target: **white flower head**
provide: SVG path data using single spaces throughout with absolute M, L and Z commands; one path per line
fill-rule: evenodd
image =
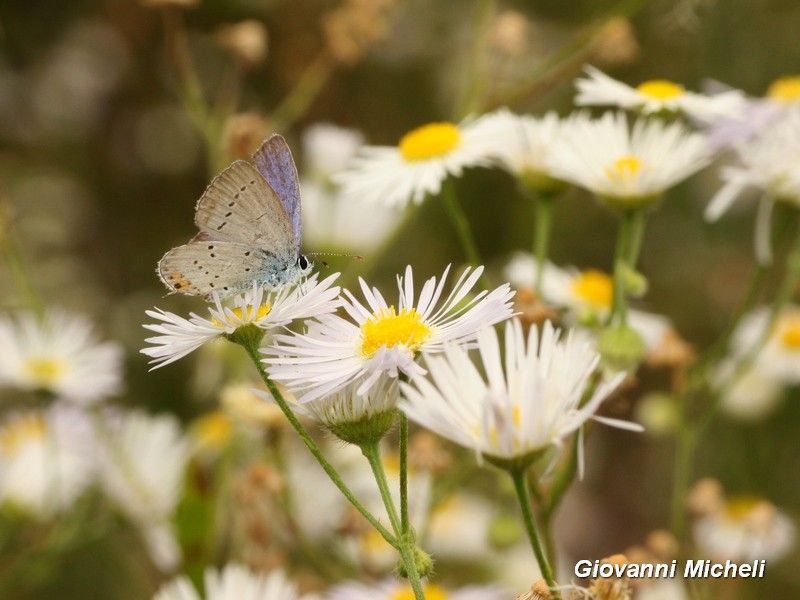
M 589 77 L 576 80 L 575 84 L 578 92 L 574 103 L 579 106 L 613 106 L 626 109 L 634 109 L 645 115 L 662 112 L 679 113 L 700 121 L 709 121 L 721 118 L 732 118 L 740 115 L 745 109 L 747 102 L 745 95 L 737 90 L 728 90 L 712 96 L 690 92 L 680 85 L 666 80 L 650 80 L 633 87 L 612 78 L 593 67 L 586 65 L 585 70 Z
M 800 208 L 800 106 L 793 109 L 764 129 L 752 139 L 737 146 L 736 153 L 740 165 L 725 168 L 722 172 L 724 184 L 707 206 L 704 217 L 709 220 L 716 220 L 729 209 L 733 202 L 747 189 L 752 189 L 762 194 L 756 224 L 756 254 L 761 262 L 767 262 L 771 259 L 770 238 L 771 210 L 774 202 L 782 202 Z
M 70 315 L 61 311 L 50 310 L 40 319 L 32 313 L 24 313 L 15 319 L 0 317 L 0 386 L 11 386 L 30 391 L 43 390 L 77 405 L 90 405 L 119 392 L 122 387 L 122 347 L 114 342 L 99 343 L 94 334 L 91 323 L 83 317 Z
M 161 323 L 143 325 L 146 329 L 161 334 L 144 340 L 152 346 L 141 349 L 142 353 L 152 358 L 153 369 L 167 365 L 187 355 L 209 341 L 232 334 L 240 327 L 251 324 L 265 330 L 276 328 L 287 324 L 295 319 L 312 317 L 333 312 L 339 304 L 338 296 L 340 288 L 331 286 L 339 274 L 334 274 L 318 283 L 316 273 L 296 287 L 284 287 L 276 292 L 266 292 L 264 288 L 254 283 L 253 290 L 233 297 L 233 307 L 223 305 L 217 293 L 213 293 L 214 307 L 208 306 L 210 318 L 203 318 L 191 312 L 189 319 L 159 309 L 145 311 L 149 317 L 156 319 Z
M 562 268 L 548 262 L 543 266 L 542 281 L 542 290 L 543 300 L 550 305 L 566 311 L 565 319 L 572 326 L 588 325 L 595 327 L 605 322 L 610 313 L 613 299 L 613 279 L 608 273 L 595 269 L 588 269 L 581 271 L 573 267 Z M 654 350 L 662 344 L 671 327 L 669 320 L 663 316 L 631 308 L 628 312 L 628 325 L 639 334 L 648 351 Z M 516 252 L 504 269 L 504 274 L 515 287 L 533 289 L 539 268 L 538 260 L 531 254 L 526 252 Z
M 93 436 L 86 420 L 79 414 L 55 406 L 45 412 L 33 411 L 11 415 L 0 426 L 0 506 L 11 505 L 17 509 L 38 518 L 50 518 L 69 509 L 80 495 L 92 481 L 95 472 Z
M 358 131 L 341 127 L 327 123 L 317 123 L 305 129 L 302 136 L 305 169 L 310 179 L 326 181 L 336 173 L 345 169 L 348 163 L 355 155 L 364 142 L 363 135 Z
M 741 497 L 726 500 L 720 509 L 699 517 L 695 523 L 693 531 L 695 542 L 701 552 L 716 560 L 728 560 L 746 562 L 763 559 L 769 561 L 780 559 L 787 554 L 794 544 L 795 528 L 791 520 L 767 500 L 754 497 Z
M 258 573 L 240 565 L 230 564 L 220 571 L 207 567 L 204 576 L 204 595 L 200 595 L 186 576 L 181 576 L 164 585 L 152 600 L 318 600 L 316 596 L 310 595 L 301 596 L 295 583 L 291 582 L 282 571 L 277 570 L 269 573 Z
M 753 366 L 761 371 L 779 385 L 795 385 L 800 383 L 800 307 L 791 304 L 779 314 L 769 332 L 768 330 L 770 317 L 768 309 L 759 309 L 745 316 L 733 336 L 731 349 L 734 357 L 744 357 L 761 343 L 762 338 L 766 337 Z
M 189 457 L 190 445 L 175 418 L 170 416 L 150 416 L 137 411 L 122 414 L 108 422 L 100 454 L 101 480 L 105 491 L 127 517 L 138 526 L 156 565 L 164 571 L 173 569 L 180 561 L 180 552 L 170 522 L 180 497 L 185 467 Z
M 387 580 L 373 584 L 355 582 L 346 582 L 338 585 L 331 590 L 326 597 L 326 600 L 413 600 L 415 596 L 409 585 L 393 580 Z M 509 594 L 497 586 L 472 586 L 450 591 L 437 584 L 428 583 L 424 585 L 425 597 L 429 600 L 505 600 L 509 598 Z
M 630 128 L 625 114 L 608 112 L 598 119 L 593 119 L 584 113 L 574 116 L 562 143 L 555 147 L 550 157 L 550 170 L 554 176 L 589 190 L 610 206 L 626 211 L 652 204 L 667 190 L 707 165 L 712 157 L 710 148 L 703 134 L 693 132 L 678 122 L 668 124 L 660 120 L 638 119 Z
M 360 379 L 364 382 L 356 391 L 363 395 L 384 373 L 395 378 L 401 373 L 410 374 L 423 372 L 415 360 L 419 352 L 439 353 L 448 342 L 470 342 L 482 325 L 496 323 L 511 316 L 513 292 L 506 283 L 490 292 L 482 291 L 467 301 L 467 297 L 480 278 L 483 268 L 466 269 L 456 283 L 449 295 L 442 299 L 449 266 L 439 280 L 435 276 L 426 281 L 417 297 L 414 290 L 413 271 L 409 265 L 403 277 L 398 277 L 399 298 L 397 304 L 387 302 L 378 290 L 360 280 L 366 306 L 346 289 L 343 306 L 350 319 L 328 314 L 309 324 L 307 333 L 275 336 L 276 344 L 262 350 L 268 356 L 264 360 L 271 376 L 297 394 L 301 403 L 325 397 Z
M 566 185 L 553 176 L 549 167 L 549 156 L 553 150 L 561 141 L 569 124 L 568 120 L 562 121 L 556 113 L 551 111 L 540 118 L 527 115 L 517 115 L 506 109 L 501 109 L 478 118 L 477 123 L 489 130 L 497 130 L 499 141 L 494 152 L 496 158 L 502 166 L 516 176 L 527 187 L 543 193 L 554 193 Z
M 784 396 L 784 384 L 767 371 L 758 363 L 747 369 L 742 374 L 736 374 L 735 361 L 726 361 L 720 367 L 714 378 L 718 385 L 724 386 L 720 404 L 722 412 L 735 419 L 743 421 L 756 421 L 764 418 L 773 413 Z M 732 377 L 736 378 L 731 382 Z
M 621 427 L 638 430 L 640 426 L 594 416 L 600 405 L 624 379 L 624 374 L 618 374 L 599 383 L 588 402 L 580 403 L 601 358 L 588 340 L 571 332 L 561 339 L 561 332 L 546 322 L 541 333 L 532 327 L 526 341 L 519 320 L 513 319 L 507 323 L 505 330 L 505 361 L 501 357 L 501 348 L 495 328 L 486 327 L 478 334 L 478 347 L 485 376 L 471 359 L 467 349 L 450 344 L 441 356 L 425 355 L 425 363 L 429 371 L 429 378 L 413 376 L 411 384 L 402 384 L 403 400 L 398 404 L 411 420 L 460 445 L 473 450 L 479 455 L 504 460 L 525 459 L 552 446 L 560 446 L 565 438 L 578 431 L 587 420 L 594 419 Z
M 397 146 L 365 146 L 354 159 L 349 169 L 334 177 L 334 181 L 342 186 L 342 195 L 360 198 L 367 202 L 383 203 L 395 207 L 403 207 L 409 202 L 420 205 L 427 194 L 438 195 L 443 181 L 451 175 L 459 178 L 466 167 L 489 166 L 492 162 L 491 155 L 501 140 L 502 132 L 478 120 L 469 119 L 457 125 L 445 122 L 433 123 L 418 128 L 404 135 Z

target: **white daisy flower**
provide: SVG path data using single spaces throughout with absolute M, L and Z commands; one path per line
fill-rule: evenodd
M 363 377 L 356 394 L 364 394 L 384 372 L 394 378 L 401 373 L 409 374 L 423 372 L 415 360 L 420 351 L 440 352 L 448 342 L 467 342 L 473 340 L 478 329 L 485 324 L 494 324 L 511 316 L 513 293 L 507 283 L 490 292 L 482 291 L 467 302 L 467 297 L 481 276 L 484 267 L 465 270 L 448 296 L 440 304 L 449 267 L 437 283 L 436 277 L 427 280 L 415 299 L 412 268 L 408 266 L 404 277 L 398 277 L 399 298 L 397 304 L 389 304 L 375 287 L 371 289 L 360 279 L 362 292 L 367 302 L 366 307 L 347 289 L 343 306 L 351 320 L 334 315 L 321 316 L 318 321 L 310 323 L 307 334 L 279 335 L 274 338 L 277 344 L 261 350 L 268 356 L 264 360 L 272 377 L 284 384 L 299 397 L 301 403 L 324 397 Z
M 165 572 L 174 569 L 180 561 L 180 551 L 170 522 L 180 497 L 185 467 L 189 457 L 190 443 L 184 436 L 176 418 L 167 415 L 151 416 L 137 411 L 121 414 L 107 423 L 108 430 L 104 432 L 100 456 L 100 470 L 103 487 L 108 495 L 131 521 L 138 526 L 156 566 Z
M 341 193 L 345 196 L 354 196 L 368 202 L 382 203 L 395 207 L 404 207 L 409 201 L 420 205 L 427 194 L 438 195 L 443 181 L 450 175 L 460 177 L 465 167 L 488 166 L 492 163 L 491 156 L 495 148 L 502 143 L 502 130 L 497 130 L 488 123 L 469 119 L 457 125 L 445 122 L 433 123 L 418 128 L 404 135 L 397 146 L 364 146 L 347 170 L 335 176 L 334 181 L 342 186 Z
M 496 157 L 504 168 L 519 178 L 525 187 L 544 193 L 556 192 L 567 185 L 554 177 L 550 171 L 548 159 L 553 149 L 562 140 L 570 121 L 562 121 L 555 112 L 549 112 L 541 118 L 524 115 L 517 115 L 506 109 L 502 109 L 480 117 L 477 122 L 488 129 L 497 130 L 503 143 L 497 145 L 495 152 Z
M 122 347 L 114 342 L 99 343 L 88 320 L 56 310 L 50 310 L 41 319 L 29 312 L 21 314 L 14 320 L 0 316 L 0 386 L 10 386 L 29 391 L 43 390 L 57 397 L 82 406 L 93 404 L 108 396 L 118 393 L 122 387 Z
M 318 600 L 316 595 L 300 595 L 296 584 L 290 581 L 283 571 L 276 570 L 269 573 L 254 572 L 247 568 L 236 564 L 228 564 L 220 571 L 210 568 L 206 569 L 204 575 L 204 595 L 199 594 L 187 576 L 181 576 L 162 586 L 152 600 Z
M 762 419 L 773 413 L 784 396 L 784 385 L 761 366 L 757 364 L 747 369 L 725 388 L 719 403 L 722 412 L 732 418 L 744 421 L 754 421 Z M 718 386 L 726 384 L 735 373 L 735 365 L 733 360 L 723 363 L 714 379 Z
M 702 121 L 708 121 L 725 117 L 731 118 L 740 115 L 746 107 L 747 102 L 744 94 L 737 90 L 730 90 L 711 96 L 686 91 L 683 86 L 666 80 L 652 80 L 644 82 L 634 88 L 610 77 L 594 67 L 586 66 L 585 70 L 589 77 L 576 80 L 575 84 L 578 92 L 574 103 L 579 106 L 612 106 L 637 110 L 646 115 L 661 112 L 682 113 L 689 117 Z
M 779 314 L 760 351 L 753 366 L 780 385 L 795 385 L 800 383 L 800 306 L 789 305 Z M 747 355 L 761 342 L 769 323 L 769 309 L 760 309 L 745 316 L 733 336 L 731 346 L 731 351 L 734 358 L 741 358 Z
M 660 120 L 638 119 L 630 129 L 624 112 L 609 113 L 598 119 L 591 119 L 586 113 L 573 116 L 563 142 L 554 148 L 549 160 L 552 175 L 587 189 L 614 208 L 626 211 L 653 204 L 667 190 L 707 165 L 713 156 L 703 134 L 692 132 L 679 122 L 668 124 Z
M 624 379 L 622 372 L 600 382 L 589 400 L 580 404 L 590 380 L 601 359 L 589 341 L 570 331 L 564 340 L 548 320 L 540 334 L 532 327 L 526 342 L 519 321 L 515 319 L 507 323 L 505 333 L 505 364 L 501 358 L 500 344 L 494 328 L 486 327 L 477 335 L 483 371 L 471 361 L 467 348 L 449 345 L 442 356 L 425 355 L 425 363 L 430 373 L 429 379 L 414 376 L 411 384 L 401 384 L 404 398 L 398 405 L 412 420 L 438 434 L 483 456 L 504 460 L 524 459 L 551 446 L 560 446 L 565 438 L 576 432 L 589 419 L 633 430 L 642 430 L 638 425 L 594 416 L 600 405 Z
M 191 313 L 189 319 L 159 309 L 146 311 L 147 315 L 162 322 L 157 324 L 146 324 L 142 326 L 161 335 L 144 340 L 153 346 L 142 349 L 142 353 L 152 358 L 153 369 L 167 365 L 187 355 L 209 341 L 232 334 L 240 327 L 252 324 L 265 330 L 283 326 L 295 319 L 312 317 L 333 312 L 340 303 L 338 299 L 340 287 L 331 287 L 339 274 L 332 275 L 317 284 L 317 273 L 294 288 L 285 287 L 275 292 L 265 292 L 264 288 L 254 283 L 252 291 L 233 297 L 234 308 L 223 305 L 218 295 L 213 293 L 214 307 L 208 307 L 210 320 Z
M 47 519 L 70 508 L 76 500 L 92 481 L 95 472 L 93 436 L 86 420 L 80 415 L 58 407 L 54 407 L 46 411 L 27 412 L 11 415 L 0 426 L 0 506 L 10 506 L 34 517 Z
M 613 278 L 607 273 L 595 269 L 579 270 L 572 267 L 560 268 L 547 261 L 542 276 L 542 288 L 543 300 L 548 304 L 567 311 L 566 320 L 572 326 L 585 325 L 591 327 L 602 325 L 610 315 L 613 299 Z M 653 351 L 661 346 L 672 329 L 670 322 L 666 317 L 630 308 L 628 312 L 628 325 L 640 335 L 647 351 Z M 538 260 L 531 254 L 526 252 L 516 252 L 504 269 L 504 274 L 514 287 L 533 289 L 539 268 Z
M 372 585 L 358 582 L 345 582 L 334 587 L 326 596 L 326 600 L 414 600 L 415 596 L 409 585 L 393 580 L 386 580 Z M 426 600 L 506 600 L 510 597 L 507 592 L 496 586 L 472 586 L 450 591 L 436 584 L 428 583 L 423 586 Z
M 795 528 L 791 520 L 767 500 L 753 497 L 743 497 L 726 500 L 719 510 L 712 511 L 696 520 L 693 531 L 695 543 L 700 551 L 715 560 L 729 560 L 739 562 L 750 562 L 756 560 L 772 561 L 784 557 L 794 545 Z
M 387 205 L 373 204 L 367 211 L 361 198 L 341 193 L 340 187 L 332 181 L 334 175 L 344 170 L 363 143 L 363 137 L 360 132 L 327 124 L 314 124 L 303 132 L 303 144 L 305 159 L 301 176 L 303 223 L 303 236 L 309 247 L 333 249 L 338 252 L 368 252 L 380 246 L 395 229 L 401 214 Z
M 800 108 L 795 108 L 787 113 L 784 117 L 774 122 L 753 139 L 738 146 L 736 151 L 740 166 L 723 168 L 722 177 L 725 183 L 708 204 L 705 213 L 706 220 L 715 220 L 725 213 L 736 199 L 748 188 L 761 192 L 761 197 L 756 226 L 756 254 L 761 262 L 768 262 L 771 257 L 770 241 L 771 213 L 774 202 L 781 202 L 800 208 Z

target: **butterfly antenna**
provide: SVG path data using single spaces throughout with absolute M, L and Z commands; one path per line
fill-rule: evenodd
M 306 256 L 328 256 L 345 257 L 362 261 L 366 259 L 363 256 L 357 255 L 352 255 L 344 253 L 305 253 Z M 321 263 L 327 266 L 327 262 L 321 261 Z

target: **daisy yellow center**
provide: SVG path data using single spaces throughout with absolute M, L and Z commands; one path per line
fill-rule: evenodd
M 449 596 L 444 589 L 437 585 L 432 584 L 424 585 L 424 595 L 427 600 L 448 600 Z M 391 596 L 391 600 L 414 600 L 415 596 L 411 587 L 406 587 L 398 591 Z
M 254 317 L 249 317 L 246 321 L 252 322 L 261 320 L 269 314 L 271 310 L 271 303 L 265 303 L 258 308 Z M 242 307 L 236 307 L 231 310 L 239 321 L 245 321 L 245 316 Z M 213 324 L 218 327 L 223 328 L 227 325 L 226 324 L 216 319 L 212 319 Z M 251 314 L 249 310 L 247 314 Z
M 576 296 L 587 303 L 597 306 L 604 307 L 610 307 L 612 302 L 613 294 L 613 282 L 611 277 L 607 274 L 597 270 L 587 270 L 580 273 L 575 279 L 573 283 L 573 291 Z
M 782 346 L 786 349 L 792 351 L 800 350 L 800 315 L 791 315 L 783 317 L 778 325 L 778 337 Z
M 759 498 L 750 496 L 742 496 L 744 497 L 735 498 L 727 502 L 725 506 L 725 513 L 731 520 L 740 521 L 748 517 L 757 506 L 763 502 L 763 500 Z
M 420 314 L 413 308 L 402 309 L 398 315 L 393 305 L 392 307 L 375 312 L 361 327 L 362 338 L 361 352 L 365 357 L 370 357 L 382 347 L 391 348 L 399 344 L 406 346 L 410 351 L 416 353 L 431 335 L 431 329 L 423 322 Z
M 46 426 L 43 420 L 39 417 L 34 417 L 30 418 L 22 418 L 0 431 L 0 448 L 4 454 L 11 454 L 18 448 L 27 441 L 35 441 L 43 439 L 46 432 Z
M 220 410 L 216 410 L 196 421 L 193 430 L 193 434 L 199 446 L 204 449 L 220 449 L 226 445 L 232 435 L 233 424 L 230 417 L 224 412 Z
M 787 76 L 776 80 L 770 85 L 766 93 L 767 97 L 782 102 L 792 102 L 800 100 L 800 76 Z
M 66 369 L 64 362 L 53 358 L 35 358 L 28 361 L 26 365 L 26 369 L 31 379 L 43 387 L 49 387 L 63 375 Z
M 636 89 L 640 93 L 650 98 L 657 100 L 666 100 L 678 97 L 684 94 L 685 90 L 682 86 L 666 80 L 649 80 L 638 85 Z
M 458 146 L 461 140 L 461 133 L 457 127 L 449 123 L 432 123 L 413 130 L 401 138 L 399 146 L 402 157 L 407 161 L 425 160 L 445 155 Z
M 615 182 L 626 183 L 634 180 L 637 176 L 642 166 L 642 160 L 635 156 L 630 155 L 621 157 L 614 161 L 613 165 L 605 170 L 609 179 Z

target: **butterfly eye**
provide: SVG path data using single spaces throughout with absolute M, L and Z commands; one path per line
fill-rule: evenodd
M 309 266 L 309 262 L 307 258 L 305 256 L 301 255 L 298 259 L 298 265 L 301 269 L 306 270 Z

